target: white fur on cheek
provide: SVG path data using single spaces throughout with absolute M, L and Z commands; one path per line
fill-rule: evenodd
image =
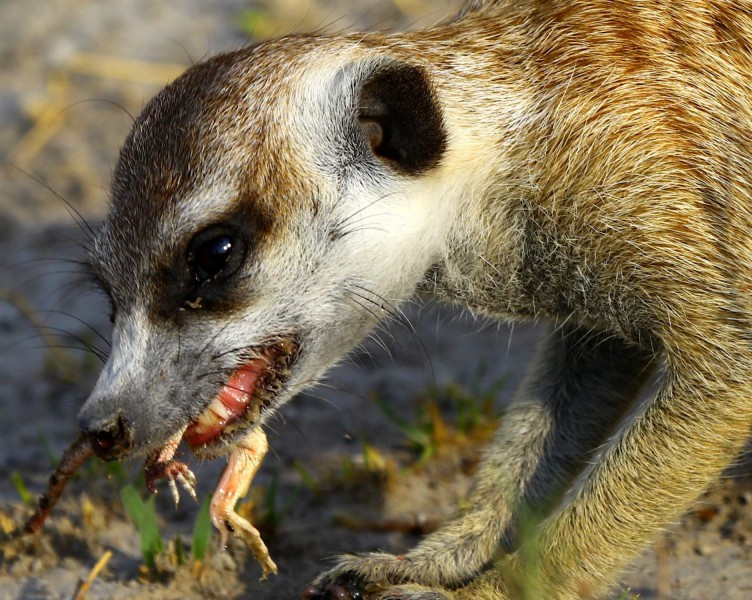
M 449 212 L 442 207 L 440 187 L 432 185 L 429 178 L 411 184 L 403 180 L 394 180 L 394 191 L 382 190 L 363 191 L 347 195 L 358 200 L 342 203 L 343 219 L 347 219 L 340 248 L 341 263 L 373 285 L 373 291 L 389 298 L 402 300 L 406 294 L 410 294 L 420 278 L 440 254 L 449 225 L 447 216 Z

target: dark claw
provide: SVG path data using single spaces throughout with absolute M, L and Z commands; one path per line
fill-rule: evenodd
M 351 573 L 344 573 L 336 578 L 333 582 L 327 584 L 323 587 L 319 585 L 310 585 L 301 591 L 300 596 L 301 600 L 363 600 L 363 594 L 361 590 L 363 586 L 363 581 L 358 577 Z
M 309 585 L 301 591 L 300 596 L 300 600 L 322 600 L 324 591 L 320 586 L 314 585 Z
M 338 585 L 334 584 L 328 584 L 325 589 L 326 595 L 327 600 L 354 600 L 350 593 L 344 588 Z

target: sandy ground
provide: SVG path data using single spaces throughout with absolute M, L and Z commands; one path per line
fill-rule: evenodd
M 27 513 L 12 482 L 15 473 L 34 494 L 42 489 L 52 461 L 76 437 L 76 414 L 101 366 L 93 354 L 70 348 L 90 344 L 105 350 L 108 325 L 105 305 L 75 264 L 86 247 L 86 230 L 76 224 L 78 212 L 93 225 L 105 212 L 110 171 L 133 114 L 177 72 L 205 56 L 243 45 L 248 39 L 239 24 L 252 22 L 254 35 L 266 36 L 299 30 L 406 26 L 438 19 L 450 10 L 450 2 L 360 0 L 349 3 L 302 0 L 255 3 L 241 0 L 100 2 L 80 0 L 7 0 L 0 4 L 0 395 L 0 526 Z M 442 441 L 438 457 L 420 466 L 401 431 L 373 399 L 378 396 L 413 423 L 430 387 L 469 389 L 476 395 L 499 387 L 497 407 L 502 407 L 518 384 L 539 333 L 532 327 L 499 327 L 432 305 L 408 310 L 415 334 L 403 325 L 392 325 L 377 339 L 331 374 L 325 385 L 292 401 L 269 432 L 272 450 L 257 480 L 257 490 L 276 489 L 276 515 L 256 504 L 255 513 L 265 524 L 263 531 L 281 575 L 259 584 L 260 570 L 240 544 L 221 552 L 215 543 L 202 569 L 163 564 L 159 574 L 143 575 L 138 534 L 124 512 L 119 496 L 123 481 L 94 462 L 73 480 L 42 536 L 0 556 L 0 599 L 69 599 L 106 551 L 113 555 L 88 592 L 88 598 L 290 598 L 338 552 L 376 549 L 402 552 L 445 517 L 465 492 L 483 443 Z M 634 566 L 623 582 L 642 598 L 752 598 L 752 485 L 741 466 Z M 164 492 L 157 504 L 164 540 L 189 539 L 198 508 L 185 499 L 176 511 Z M 223 464 L 194 462 L 201 499 L 209 495 Z M 446 392 L 438 400 L 451 423 L 453 413 Z M 133 477 L 139 465 L 128 465 Z

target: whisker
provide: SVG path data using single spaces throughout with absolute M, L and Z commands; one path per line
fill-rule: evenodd
M 195 359 L 200 359 L 216 339 L 229 328 L 233 321 L 228 321 L 224 326 L 211 337 L 199 351 L 199 352 L 195 354 Z
M 103 342 L 110 348 L 111 344 L 109 340 L 94 327 L 82 319 L 70 313 L 63 311 L 52 309 L 44 311 L 37 311 L 41 314 L 57 314 L 65 316 L 85 326 L 89 330 L 93 333 Z
M 377 198 L 356 210 L 349 215 L 336 222 L 333 226 L 334 230 L 339 230 L 349 221 L 364 211 L 376 204 L 396 194 L 396 192 L 390 192 L 392 193 L 385 194 Z M 344 198 L 344 197 L 337 202 L 341 202 Z
M 101 349 L 88 342 L 79 336 L 62 328 L 46 325 L 39 325 L 38 328 L 47 331 L 49 331 L 69 337 L 81 344 L 89 351 L 94 354 L 104 362 L 106 363 L 107 353 Z
M 40 178 L 35 176 L 16 165 L 12 165 L 15 169 L 40 185 L 52 194 L 65 205 L 67 211 L 71 217 L 90 242 L 94 240 L 95 234 L 94 230 L 80 212 L 66 199 L 49 185 Z
M 379 302 L 367 296 L 351 290 L 349 290 L 349 293 L 356 296 L 361 299 L 372 304 L 385 313 L 397 321 L 400 321 L 403 316 L 403 314 L 397 311 L 389 304 L 383 301 L 383 299 L 379 297 Z M 365 291 L 371 293 L 367 288 L 355 284 L 356 287 Z M 376 294 L 372 294 L 373 296 L 377 296 Z
M 61 110 L 60 111 L 57 116 L 63 115 L 66 112 L 80 105 L 92 103 L 105 104 L 113 106 L 117 108 L 130 118 L 132 125 L 136 125 L 136 118 L 121 104 L 113 100 L 106 98 L 87 98 L 70 103 Z
M 41 279 L 58 275 L 79 275 L 83 276 L 80 280 L 76 280 L 75 283 L 78 284 L 85 282 L 85 274 L 81 271 L 73 269 L 65 269 L 52 272 L 37 273 L 24 279 L 15 282 L 13 286 L 7 289 L 10 291 L 18 291 L 27 286 Z
M 436 380 L 435 372 L 430 354 L 427 348 L 412 323 L 403 310 L 392 303 L 383 296 L 364 286 L 357 284 L 353 284 L 353 286 L 378 299 L 378 301 L 365 295 L 357 294 L 364 300 L 373 303 L 392 317 L 397 323 L 406 327 L 419 352 L 425 359 L 428 366 L 431 381 L 435 386 Z
M 42 345 L 27 346 L 23 347 L 28 350 L 74 350 L 83 352 L 94 355 L 97 358 L 104 363 L 106 361 L 91 348 L 84 347 L 71 344 L 57 343 L 46 343 Z M 18 341 L 19 346 L 22 342 L 34 339 L 38 339 L 38 336 L 30 336 Z M 4 349 L 6 350 L 12 348 L 17 345 L 12 345 Z
M 258 345 L 249 345 L 245 346 L 242 346 L 221 352 L 212 356 L 211 359 L 214 360 L 221 358 L 230 354 L 241 354 L 245 352 L 249 353 L 251 358 L 258 358 L 255 353 L 258 349 Z
M 378 314 L 367 306 L 361 302 L 355 296 L 359 296 L 356 294 L 351 294 L 348 300 L 355 304 L 355 308 L 361 310 L 365 314 L 375 319 L 378 324 L 382 321 L 382 316 Z

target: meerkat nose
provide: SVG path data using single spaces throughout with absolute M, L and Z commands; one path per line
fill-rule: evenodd
M 133 447 L 133 429 L 124 417 L 119 414 L 108 420 L 96 420 L 82 415 L 79 421 L 79 425 L 81 432 L 90 438 L 92 447 L 96 455 L 105 460 L 115 460 L 126 454 Z

